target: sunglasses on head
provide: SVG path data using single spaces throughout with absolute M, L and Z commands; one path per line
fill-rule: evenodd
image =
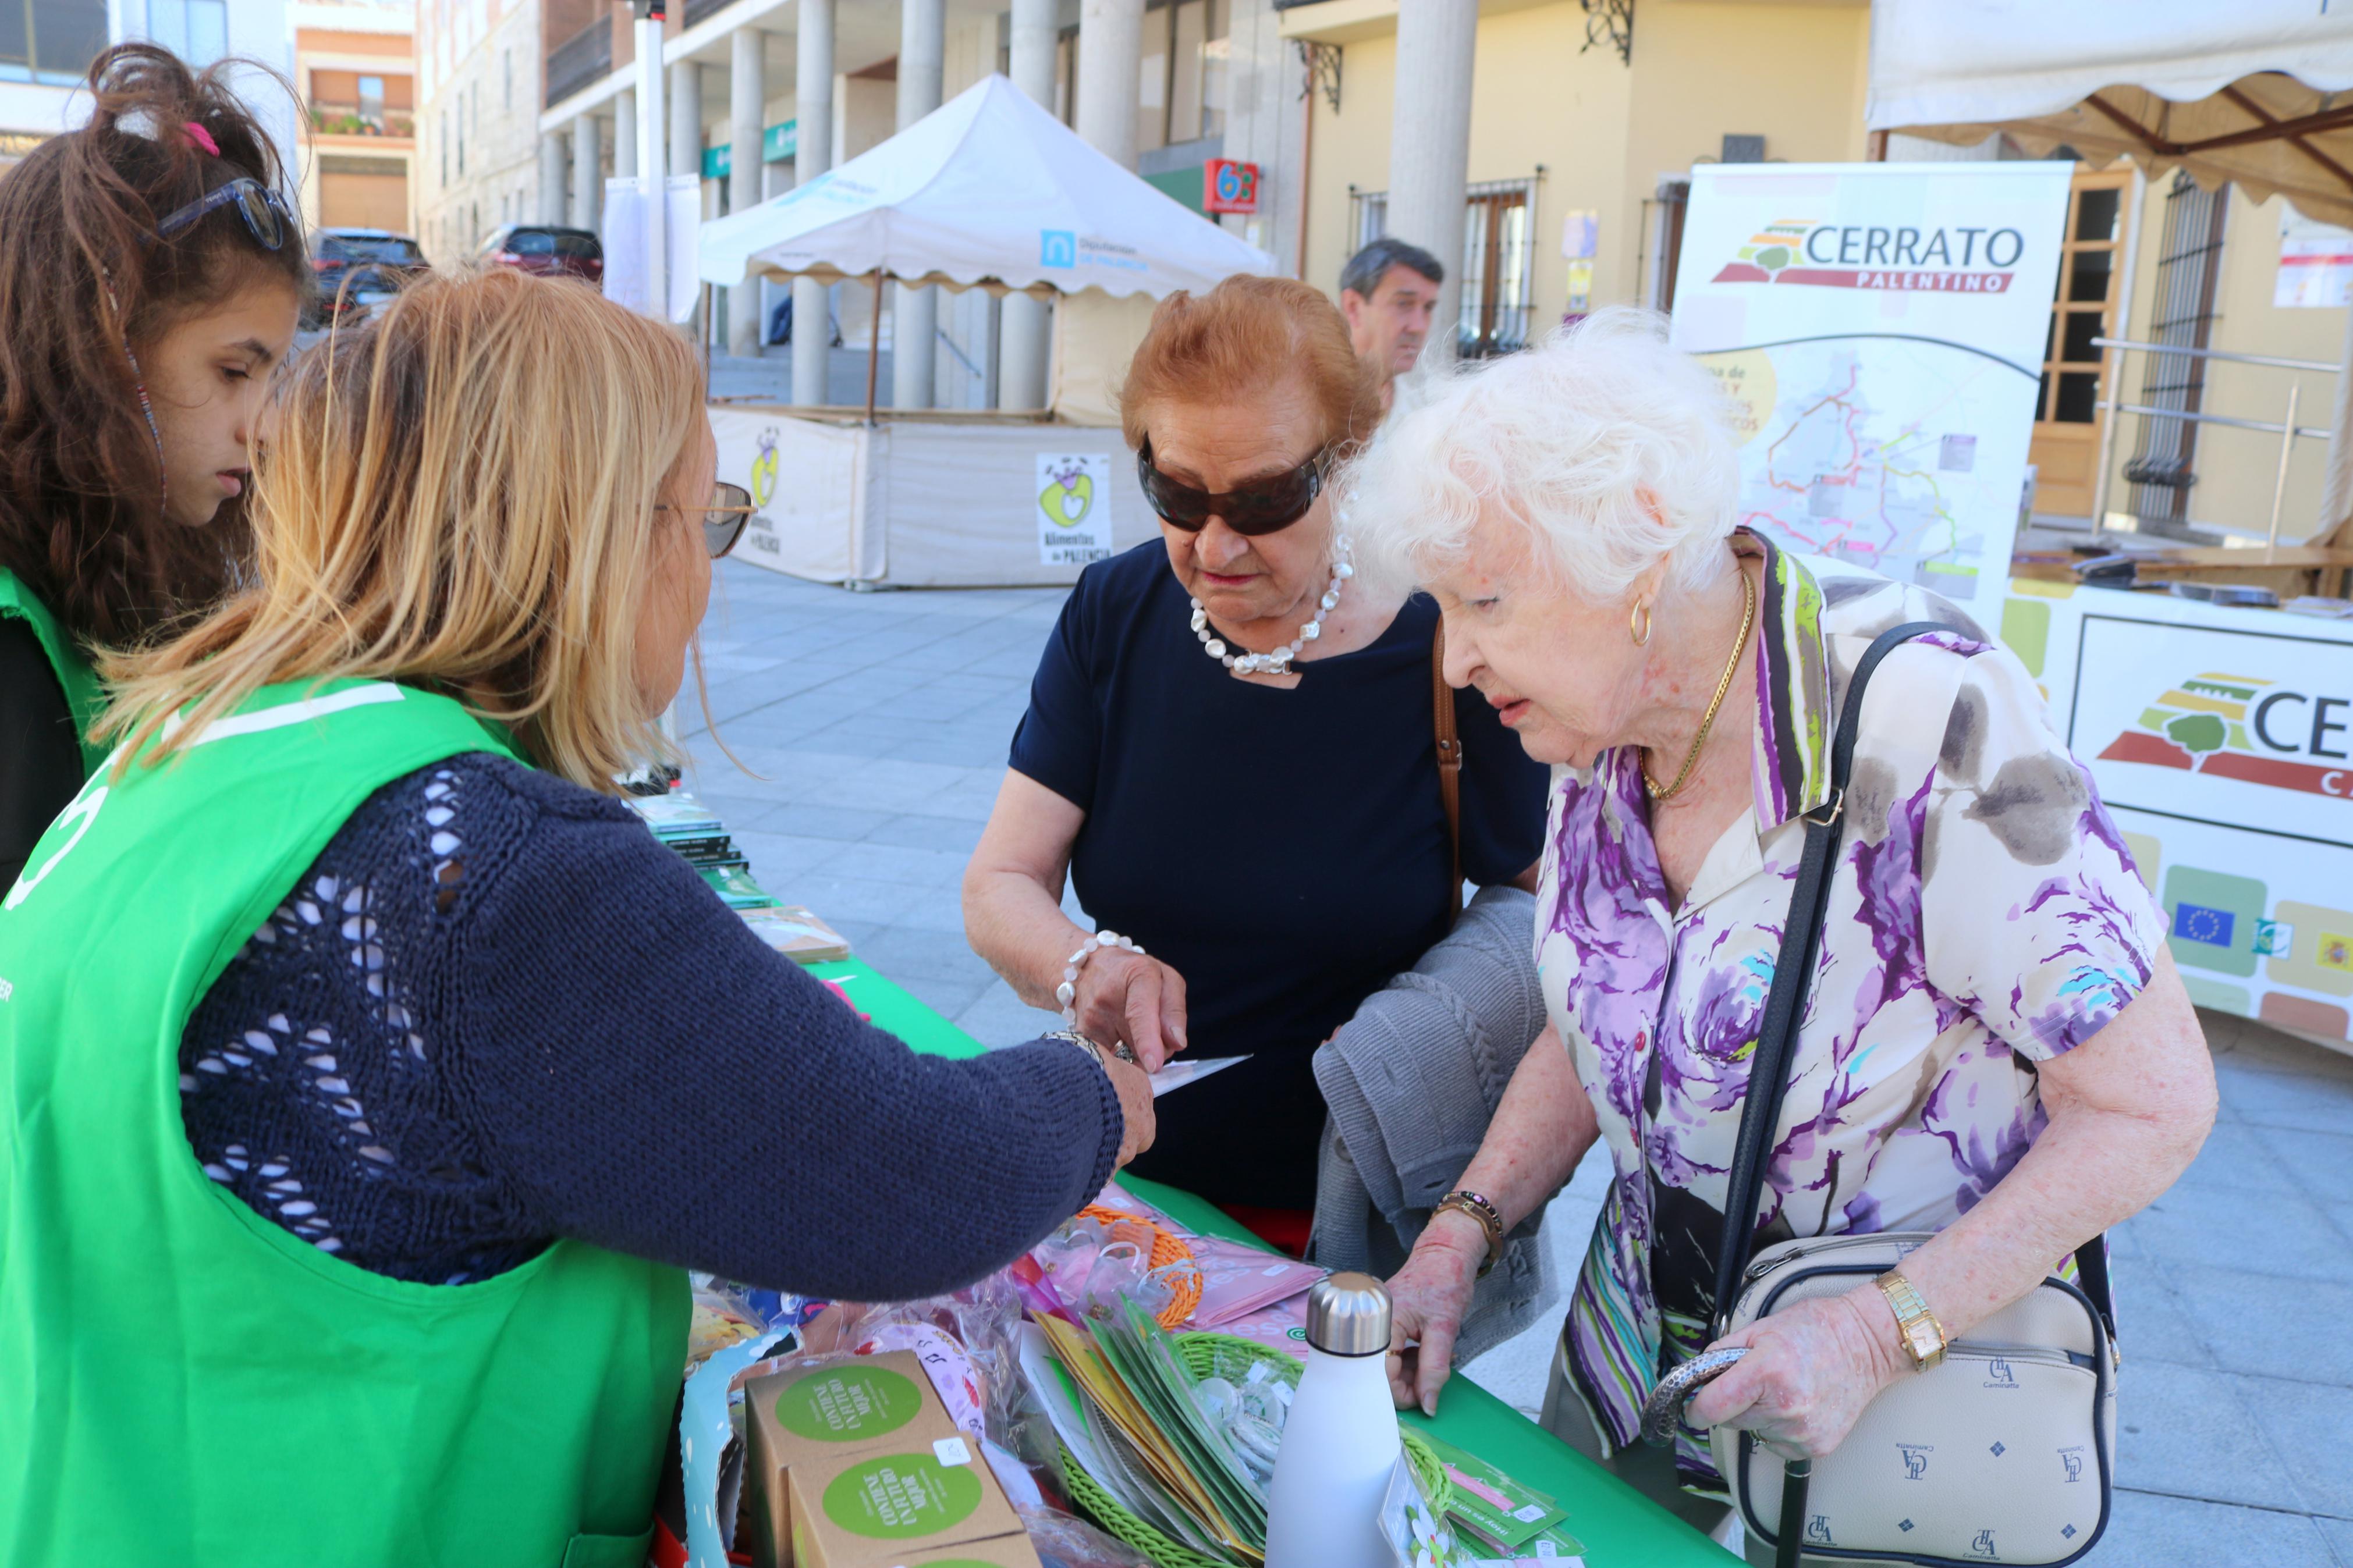
M 274 252 L 283 247 L 288 230 L 295 225 L 295 216 L 282 196 L 252 177 L 238 177 L 163 218 L 148 239 L 150 243 L 172 238 L 222 207 L 234 205 L 252 238 L 264 248 Z
M 702 509 L 687 509 L 699 518 L 708 555 L 714 560 L 725 557 L 735 547 L 756 509 L 747 489 L 729 482 L 715 483 L 709 502 Z M 664 504 L 659 510 L 679 510 Z
M 1188 532 L 1199 531 L 1214 515 L 1237 533 L 1248 537 L 1267 535 L 1292 525 L 1311 509 L 1323 489 L 1329 447 L 1322 447 L 1293 469 L 1249 482 L 1229 492 L 1207 492 L 1169 477 L 1155 467 L 1148 437 L 1138 452 L 1138 473 L 1143 490 L 1155 513 L 1169 525 Z

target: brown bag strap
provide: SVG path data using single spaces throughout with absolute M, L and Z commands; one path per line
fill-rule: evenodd
M 1444 677 L 1445 635 L 1441 619 L 1434 637 L 1431 660 L 1434 725 L 1441 800 L 1447 821 L 1451 853 L 1450 918 L 1461 915 L 1462 881 L 1460 785 L 1462 754 L 1457 730 L 1454 694 Z

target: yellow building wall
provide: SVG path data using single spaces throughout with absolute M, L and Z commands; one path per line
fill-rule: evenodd
M 1795 162 L 1861 160 L 1866 149 L 1862 121 L 1869 11 L 1862 3 L 1770 4 L 1757 0 L 1651 0 L 1639 10 L 1631 67 L 1606 44 L 1587 49 L 1583 7 L 1562 3 L 1493 9 L 1478 23 L 1468 177 L 1472 184 L 1536 176 L 1532 294 L 1538 325 L 1556 321 L 1567 307 L 1567 265 L 1561 245 L 1565 215 L 1585 209 L 1600 215 L 1593 300 L 1599 304 L 1638 300 L 1651 246 L 1651 200 L 1659 174 L 1686 172 L 1695 159 L 1717 157 L 1725 132 L 1766 135 L 1767 157 Z M 1350 188 L 1378 192 L 1388 187 L 1396 49 L 1392 32 L 1344 43 L 1342 111 L 1317 96 L 1313 128 L 1304 277 L 1332 293 L 1352 247 Z M 1461 241 L 1451 236 L 1439 253 L 1450 268 L 1460 267 Z
M 1863 111 L 1868 76 L 1869 9 L 1857 4 L 1677 3 L 1654 1 L 1638 7 L 1631 67 L 1632 89 L 1625 135 L 1623 216 L 1601 236 L 1627 283 L 1601 299 L 1633 300 L 1636 251 L 1646 256 L 1651 243 L 1640 205 L 1652 196 L 1661 175 L 1684 175 L 1695 162 L 1718 160 L 1725 134 L 1762 134 L 1767 160 L 1787 163 L 1860 162 L 1868 154 Z
M 2281 197 L 2258 205 L 2234 188 L 2224 221 L 2222 252 L 2209 347 L 2219 350 L 2337 363 L 2343 355 L 2348 313 L 2345 309 L 2276 309 L 2273 304 L 2280 247 Z M 2262 534 L 2269 523 L 2280 450 L 2278 436 L 2209 425 L 2199 426 L 2192 466 L 2199 480 L 2189 492 L 2188 510 L 2191 523 Z M 2325 429 L 2330 422 L 2337 376 L 2209 361 L 2201 411 L 2233 417 L 2280 422 L 2291 386 L 2300 386 L 2298 425 Z M 2127 339 L 2149 342 L 2170 174 L 2146 186 L 2141 205 Z M 2325 472 L 2326 441 L 2299 438 L 2291 456 L 2279 534 L 2284 541 L 2301 541 L 2316 529 Z M 2118 416 L 2106 505 L 2111 515 L 2125 512 L 2131 493 L 2121 471 L 2132 457 L 2140 416 Z M 2148 354 L 2126 354 L 2117 401 L 2142 403 Z

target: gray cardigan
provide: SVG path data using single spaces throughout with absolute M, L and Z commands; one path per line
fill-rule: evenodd
M 1519 889 L 1490 886 L 1478 892 L 1451 934 L 1372 996 L 1314 1058 L 1314 1070 L 1329 1111 L 1322 1145 L 1311 1257 L 1321 1266 L 1388 1276 L 1401 1266 L 1439 1199 L 1452 1189 L 1481 1144 L 1509 1079 L 1546 1021 L 1534 956 L 1534 898 Z M 1536 1233 L 1542 1209 L 1514 1232 L 1495 1269 L 1478 1286 L 1457 1342 L 1456 1359 L 1466 1361 L 1530 1326 L 1552 1303 L 1556 1290 Z

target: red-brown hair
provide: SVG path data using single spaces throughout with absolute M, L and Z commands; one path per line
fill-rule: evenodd
M 1166 405 L 1219 402 L 1290 384 L 1303 388 L 1324 416 L 1324 439 L 1343 458 L 1371 437 L 1382 416 L 1378 371 L 1356 354 L 1344 316 L 1327 298 L 1307 283 L 1284 279 L 1237 274 L 1198 297 L 1181 290 L 1161 301 L 1132 361 L 1121 395 L 1123 433 L 1129 447 L 1139 448 L 1148 433 L 1151 410 Z
M 203 304 L 223 300 L 257 279 L 277 279 L 304 297 L 312 286 L 299 223 L 285 224 L 280 250 L 262 249 L 232 206 L 219 209 L 165 241 L 151 237 L 161 219 L 241 176 L 282 191 L 282 163 L 265 132 L 228 85 L 227 71 L 260 68 L 229 61 L 199 74 L 157 46 L 131 42 L 104 50 L 90 69 L 90 116 L 83 127 L 44 142 L 0 180 L 0 557 L 80 640 L 102 645 L 132 643 L 175 616 L 205 606 L 228 585 L 248 547 L 242 500 L 229 502 L 207 528 L 175 525 L 163 516 L 164 479 L 153 434 L 142 413 L 129 352 L 152 343 Z M 199 125 L 217 154 L 185 128 Z

